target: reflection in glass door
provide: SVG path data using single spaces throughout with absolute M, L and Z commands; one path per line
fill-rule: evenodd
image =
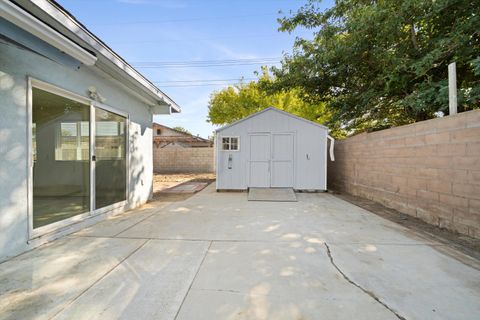
M 95 208 L 97 209 L 121 202 L 126 200 L 126 118 L 119 115 L 96 107 L 95 112 L 95 156 L 96 160 L 95 165 Z
M 82 103 L 63 96 L 33 87 L 32 92 L 32 131 L 33 193 L 32 224 L 34 229 L 66 219 L 90 211 L 90 135 L 89 131 L 90 107 L 87 103 Z

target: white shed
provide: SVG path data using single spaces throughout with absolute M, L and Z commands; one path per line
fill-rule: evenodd
M 327 148 L 328 128 L 324 126 L 272 107 L 263 110 L 231 124 L 216 130 L 216 168 L 217 178 L 216 186 L 217 190 L 245 190 L 251 187 L 262 188 L 292 188 L 296 190 L 326 190 L 327 158 Z

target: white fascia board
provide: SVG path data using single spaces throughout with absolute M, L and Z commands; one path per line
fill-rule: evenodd
M 44 23 L 29 13 L 10 2 L 5 0 L 0 0 L 0 16 L 42 40 L 79 61 L 85 65 L 89 66 L 93 66 L 97 60 L 95 56 Z
M 171 107 L 167 105 L 163 105 L 163 106 L 158 105 L 156 106 L 151 106 L 150 109 L 153 115 L 171 114 Z
M 122 70 L 126 73 L 144 88 L 146 92 L 157 97 L 161 101 L 165 104 L 168 105 L 177 112 L 181 112 L 181 108 L 170 98 L 159 89 L 151 83 L 142 75 L 128 64 L 114 52 L 100 41 L 97 38 L 74 19 L 66 13 L 61 10 L 48 1 L 42 0 L 29 0 L 32 2 L 55 20 L 88 44 L 106 58 L 118 68 Z

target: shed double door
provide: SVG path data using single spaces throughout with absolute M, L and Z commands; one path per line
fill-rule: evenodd
M 249 187 L 270 188 L 270 187 L 285 188 L 294 186 L 294 133 L 253 133 L 249 135 L 250 154 L 249 159 Z

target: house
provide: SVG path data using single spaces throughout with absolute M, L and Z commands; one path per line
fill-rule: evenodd
M 160 148 L 196 148 L 213 147 L 213 141 L 207 139 L 184 132 L 157 123 L 153 123 L 153 143 L 155 147 Z
M 326 190 L 328 128 L 324 126 L 283 111 L 273 107 L 269 107 L 248 117 L 216 130 L 216 158 L 217 190 L 245 190 L 251 187 L 268 188 L 292 188 L 298 190 Z
M 131 66 L 57 3 L 51 0 L 5 0 L 0 2 L 0 238 L 0 261 L 65 234 L 73 232 L 110 214 L 139 206 L 148 200 L 152 191 L 152 115 L 180 112 L 178 105 Z

